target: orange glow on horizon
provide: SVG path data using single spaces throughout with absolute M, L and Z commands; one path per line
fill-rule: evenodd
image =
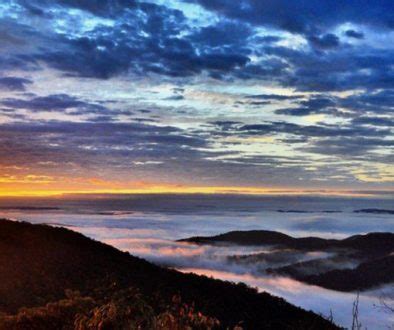
M 74 189 L 66 187 L 62 188 L 44 189 L 38 189 L 32 186 L 16 189 L 16 187 L 10 188 L 0 188 L 0 197 L 65 197 L 69 195 L 95 195 L 148 194 L 227 194 L 258 195 L 314 195 L 333 196 L 356 197 L 366 197 L 375 196 L 374 191 L 362 192 L 357 192 L 346 190 L 312 189 L 276 188 L 250 187 L 228 186 L 191 186 L 169 185 L 143 185 L 143 186 L 127 188 L 105 188 L 107 187 L 97 188 L 94 187 Z
M 69 195 L 82 195 L 149 194 L 233 194 L 256 195 L 313 195 L 336 196 L 361 197 L 375 196 L 374 191 L 361 191 L 359 192 L 348 189 L 310 188 L 278 187 L 229 186 L 199 186 L 168 183 L 162 183 L 142 181 L 128 181 L 110 180 L 94 177 L 77 177 L 73 178 L 57 176 L 37 175 L 30 174 L 24 176 L 0 175 L 0 197 L 66 197 Z M 394 194 L 393 190 L 387 190 L 387 194 Z

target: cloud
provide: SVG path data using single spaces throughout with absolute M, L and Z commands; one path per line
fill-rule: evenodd
M 393 147 L 393 141 L 390 137 L 391 133 L 390 129 L 364 126 L 323 125 L 300 125 L 282 122 L 272 122 L 261 124 L 251 124 L 239 126 L 235 129 L 242 135 L 259 135 L 286 134 L 297 138 L 294 142 L 297 143 L 308 141 L 308 144 L 297 148 L 299 151 L 310 152 L 323 155 L 336 155 L 346 159 L 350 159 L 361 156 L 358 160 L 364 159 L 365 160 L 377 158 L 378 156 L 370 153 L 381 148 L 388 150 Z M 381 158 L 380 161 L 385 162 L 390 160 Z M 294 143 L 290 138 L 291 143 Z
M 2 90 L 15 91 L 25 91 L 26 89 L 26 85 L 32 84 L 32 81 L 28 79 L 16 77 L 0 77 L 0 89 Z
M 356 24 L 365 24 L 381 28 L 392 29 L 394 26 L 394 22 L 390 12 L 394 11 L 394 4 L 389 0 L 374 0 L 366 2 L 357 0 L 346 1 L 345 3 L 338 3 L 327 0 L 321 1 L 316 0 L 291 2 L 284 0 L 274 1 L 248 0 L 240 2 L 228 2 L 220 0 L 189 0 L 189 2 L 197 3 L 208 9 L 230 18 L 236 19 L 256 25 L 269 26 L 295 33 L 307 33 L 318 28 L 325 29 L 344 23 L 350 22 Z
M 185 99 L 183 95 L 175 95 L 168 97 L 164 98 L 164 100 L 175 101 L 180 101 Z
M 243 47 L 246 41 L 244 41 L 253 35 L 252 28 L 246 24 L 241 23 L 233 21 L 220 21 L 214 25 L 209 25 L 200 29 L 190 36 L 190 40 L 195 43 L 207 47 Z
M 364 38 L 364 34 L 361 32 L 360 32 L 350 29 L 351 30 L 347 30 L 345 33 L 346 36 L 351 38 L 358 39 L 362 39 Z
M 313 35 L 308 37 L 309 42 L 313 45 L 313 47 L 324 50 L 338 47 L 340 44 L 339 39 L 335 34 L 329 33 L 322 36 L 317 36 Z
M 85 112 L 92 111 L 101 111 L 105 109 L 103 106 L 96 104 L 88 103 L 80 100 L 75 97 L 64 94 L 56 94 L 42 97 L 34 97 L 28 100 L 11 98 L 1 100 L 0 103 L 5 106 L 10 108 L 21 109 L 28 109 L 32 111 L 55 111 L 66 110 L 72 108 L 83 108 Z
M 246 98 L 250 99 L 269 100 L 281 101 L 286 100 L 292 100 L 301 98 L 304 96 L 296 95 L 289 95 L 271 94 L 258 94 L 254 95 L 249 95 L 244 98 Z
M 392 90 L 383 90 L 381 91 L 377 91 L 356 93 L 346 97 L 338 97 L 327 94 L 322 94 L 310 96 L 308 99 L 299 101 L 297 100 L 293 103 L 296 107 L 283 108 L 275 111 L 278 114 L 294 116 L 304 116 L 314 114 L 328 114 L 339 117 L 352 117 L 359 116 L 363 113 L 388 114 L 394 111 L 393 105 L 394 97 Z M 356 123 L 357 119 L 352 122 Z M 386 121 L 387 125 L 390 122 Z
M 336 125 L 301 125 L 284 122 L 269 122 L 271 123 L 257 124 L 250 124 L 239 127 L 238 132 L 245 134 L 266 134 L 275 132 L 278 133 L 285 133 L 308 137 L 338 137 L 367 136 L 372 137 L 379 136 L 384 137 L 391 133 L 389 130 L 373 128 L 359 127 Z
M 368 1 L 350 0 L 340 6 L 332 1 L 247 1 L 197 0 L 153 3 L 123 0 L 85 1 L 67 0 L 5 0 L 0 15 L 2 49 L 0 53 L 0 106 L 0 159 L 7 163 L 22 163 L 25 158 L 31 158 L 33 168 L 42 169 L 40 162 L 73 162 L 63 170 L 74 175 L 93 169 L 109 176 L 160 176 L 162 180 L 224 185 L 229 182 L 241 185 L 315 184 L 314 180 L 355 183 L 354 176 L 342 161 L 355 164 L 366 171 L 367 162 L 376 161 L 387 164 L 392 141 L 393 113 L 394 49 L 392 45 L 392 1 Z M 221 97 L 200 97 L 210 93 Z
M 382 117 L 359 117 L 352 120 L 353 124 L 360 125 L 382 126 L 390 127 L 394 127 L 394 120 L 390 118 Z
M 196 25 L 180 10 L 156 4 L 130 1 L 109 1 L 82 3 L 76 1 L 48 0 L 44 2 L 18 1 L 28 11 L 23 14 L 29 19 L 23 26 L 16 20 L 7 20 L 7 29 L 26 42 L 27 46 L 9 49 L 1 65 L 5 67 L 15 66 L 36 69 L 43 63 L 62 72 L 67 76 L 106 79 L 130 74 L 139 76 L 156 75 L 173 79 L 188 79 L 207 75 L 212 78 L 225 81 L 237 79 L 256 80 L 272 80 L 286 87 L 293 87 L 300 91 L 327 91 L 362 88 L 389 88 L 394 76 L 392 66 L 393 54 L 391 49 L 375 49 L 370 47 L 342 45 L 337 35 L 326 28 L 347 22 L 384 27 L 394 26 L 387 14 L 392 6 L 390 2 L 351 5 L 355 0 L 341 6 L 328 2 L 302 2 L 296 5 L 282 1 L 278 3 L 251 0 L 232 4 L 215 1 L 194 1 L 218 14 L 217 19 L 202 26 Z M 301 33 L 313 48 L 278 45 L 283 35 L 261 35 L 256 24 L 284 29 L 296 33 Z M 35 29 L 33 24 L 35 13 L 30 10 L 34 7 L 39 9 L 45 23 L 42 29 Z M 81 10 L 78 15 L 71 13 L 70 8 Z M 67 21 L 67 28 L 57 26 Z M 372 11 L 377 15 L 365 15 Z M 26 49 L 23 53 L 15 49 Z M 376 19 L 378 12 L 381 19 Z
M 380 49 L 368 48 L 368 52 L 360 47 L 354 48 L 341 48 L 335 51 L 325 52 L 309 52 L 304 49 L 296 50 L 280 46 L 266 46 L 263 51 L 273 59 L 285 61 L 292 70 L 283 70 L 272 76 L 282 85 L 294 88 L 299 91 L 310 91 L 314 92 L 335 91 L 362 89 L 376 90 L 377 89 L 389 89 L 394 78 L 393 63 L 394 53 L 392 49 Z
M 99 16 L 112 17 L 117 14 L 125 10 L 130 9 L 135 9 L 140 6 L 137 1 L 129 0 L 114 0 L 92 1 L 65 0 L 53 0 L 35 1 L 19 0 L 18 2 L 29 10 L 33 14 L 40 16 L 44 15 L 45 9 L 49 6 L 53 6 L 58 5 L 71 8 L 83 10 Z M 140 5 L 144 7 L 144 4 Z
M 178 162 L 187 168 L 193 163 L 216 153 L 199 149 L 208 147 L 208 142 L 197 136 L 192 136 L 177 128 L 169 126 L 156 126 L 140 123 L 88 122 L 50 122 L 12 123 L 0 125 L 0 165 L 7 166 L 11 164 L 21 166 L 29 160 L 29 173 L 43 172 L 58 176 L 57 167 L 47 166 L 46 164 L 59 164 L 63 176 L 85 175 L 95 173 L 100 173 L 105 176 L 105 172 L 120 178 L 124 175 L 130 176 L 130 171 L 134 168 L 133 174 L 145 171 L 141 166 L 137 169 L 133 162 L 138 161 L 155 161 L 154 165 L 149 166 L 151 172 L 156 173 L 150 177 L 160 176 L 156 169 L 165 165 L 164 168 L 169 168 Z M 165 175 L 172 175 L 171 170 Z
M 298 116 L 303 116 L 318 113 L 329 113 L 335 111 L 335 106 L 336 104 L 335 99 L 325 96 L 319 96 L 317 97 L 312 97 L 307 100 L 298 102 L 296 103 L 302 106 L 298 108 L 293 108 L 281 109 L 274 111 L 278 114 L 282 114 Z
M 393 113 L 394 109 L 394 91 L 390 89 L 382 90 L 368 92 L 358 93 L 350 96 L 342 100 L 342 105 L 355 111 L 360 113 L 371 112 L 375 112 L 379 114 L 389 113 Z
M 216 26 L 203 27 L 199 30 L 194 31 L 187 24 L 183 11 L 149 3 L 122 1 L 103 1 L 98 4 L 84 4 L 74 1 L 47 1 L 29 3 L 29 7 L 34 6 L 50 16 L 41 18 L 47 21 L 48 30 L 30 32 L 37 41 L 38 47 L 24 57 L 16 52 L 11 58 L 27 62 L 42 62 L 71 76 L 105 79 L 130 72 L 139 75 L 149 73 L 175 77 L 189 77 L 206 71 L 213 77 L 221 79 L 223 74 L 246 65 L 249 61 L 245 38 L 251 33 L 250 29 L 231 23 L 221 23 Z M 77 8 L 95 15 L 109 17 L 112 21 L 107 25 L 98 23 L 95 27 L 82 33 L 58 33 L 53 25 L 59 18 L 71 24 L 79 24 L 83 27 L 84 21 L 91 18 L 85 14 L 81 14 L 81 22 L 74 23 L 75 17 L 70 14 L 69 8 Z M 15 31 L 27 30 L 16 21 L 8 25 Z M 65 11 L 63 15 L 58 14 L 59 4 Z M 20 1 L 21 5 L 28 6 L 27 2 Z M 48 43 L 56 46 L 48 48 Z M 29 15 L 36 15 L 29 10 Z
M 304 148 L 304 150 L 321 154 L 334 155 L 339 155 L 343 157 L 360 156 L 366 159 L 366 160 L 375 158 L 367 152 L 383 147 L 387 150 L 392 150 L 394 143 L 393 139 L 367 138 L 363 138 L 361 134 L 358 138 L 350 137 L 327 139 L 320 140 L 315 142 L 314 145 Z

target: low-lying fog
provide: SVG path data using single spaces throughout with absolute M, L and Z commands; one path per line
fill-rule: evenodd
M 394 218 L 393 214 L 353 213 L 355 209 L 377 205 L 376 202 L 339 202 L 334 199 L 329 199 L 316 208 L 316 203 L 297 201 L 292 204 L 285 200 L 274 205 L 264 201 L 253 205 L 242 203 L 237 207 L 207 208 L 201 207 L 185 208 L 183 212 L 178 203 L 170 212 L 156 207 L 153 211 L 143 210 L 130 203 L 129 208 L 109 203 L 103 204 L 96 209 L 93 202 L 87 207 L 74 207 L 61 205 L 60 209 L 43 210 L 4 209 L 0 210 L 0 216 L 37 223 L 45 223 L 64 226 L 156 263 L 175 268 L 184 272 L 192 272 L 236 282 L 244 282 L 252 286 L 284 298 L 294 304 L 328 316 L 331 309 L 335 323 L 347 327 L 351 326 L 352 305 L 357 293 L 342 293 L 304 284 L 286 277 L 270 276 L 265 273 L 265 268 L 284 265 L 298 261 L 305 261 L 323 258 L 339 268 L 355 267 L 358 262 L 336 260 L 330 252 L 297 252 L 289 250 L 279 250 L 268 247 L 243 247 L 231 245 L 211 246 L 201 246 L 185 243 L 176 242 L 177 239 L 198 235 L 207 236 L 234 230 L 262 229 L 279 231 L 294 236 L 319 236 L 325 238 L 342 238 L 355 234 L 378 231 L 394 232 Z M 360 319 L 364 327 L 371 329 L 386 329 L 394 324 L 394 316 L 379 308 L 379 296 L 394 294 L 394 289 L 391 285 L 360 293 Z M 296 206 L 299 212 L 282 212 Z M 386 207 L 391 203 L 383 201 L 380 205 Z M 272 205 L 269 209 L 257 205 L 261 205 Z M 253 257 L 241 257 L 252 253 Z

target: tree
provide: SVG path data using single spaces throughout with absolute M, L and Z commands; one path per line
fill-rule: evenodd
M 352 325 L 351 329 L 354 330 L 361 330 L 362 325 L 360 321 L 359 320 L 359 292 L 357 292 L 357 295 L 355 301 L 353 302 L 352 317 Z

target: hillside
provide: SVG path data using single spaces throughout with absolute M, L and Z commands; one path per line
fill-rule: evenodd
M 0 220 L 0 329 L 96 329 L 101 325 L 103 329 L 121 328 L 166 329 L 183 329 L 232 328 L 239 324 L 245 329 L 337 329 L 334 325 L 314 313 L 305 311 L 267 293 L 258 293 L 253 289 L 241 284 L 238 285 L 195 275 L 189 275 L 156 266 L 148 262 L 66 229 L 4 220 Z
M 256 246 L 261 245 L 272 245 L 287 248 L 302 250 L 321 250 L 345 248 L 368 252 L 385 253 L 389 253 L 394 251 L 394 233 L 371 233 L 364 235 L 354 235 L 342 240 L 332 239 L 326 239 L 315 237 L 311 237 L 295 238 L 279 232 L 260 230 L 252 230 L 250 231 L 233 231 L 215 236 L 205 237 L 193 237 L 179 240 L 179 242 L 186 242 L 198 244 L 206 244 L 229 243 L 241 245 L 252 245 Z
M 378 258 L 362 262 L 358 266 L 353 269 L 335 269 L 324 273 L 313 275 L 305 276 L 299 273 L 294 274 L 293 278 L 312 284 L 339 291 L 355 291 L 378 286 L 382 284 L 390 283 L 394 282 L 394 256 L 385 256 L 387 257 Z M 291 268 L 290 267 L 289 272 L 283 271 L 284 274 L 291 274 L 292 270 Z M 275 272 L 280 273 L 280 270 Z
M 371 233 L 363 235 L 355 235 L 341 240 L 333 239 L 325 239 L 314 237 L 295 238 L 278 232 L 257 230 L 253 231 L 235 231 L 211 237 L 192 237 L 179 241 L 197 244 L 234 244 L 246 246 L 271 246 L 275 248 L 275 253 L 261 253 L 237 256 L 229 256 L 229 261 L 251 267 L 263 262 L 272 264 L 263 271 L 272 275 L 285 275 L 306 283 L 311 284 L 338 291 L 353 291 L 369 289 L 384 284 L 394 283 L 394 233 Z M 301 258 L 308 253 L 317 251 L 326 252 L 327 256 L 304 260 Z M 281 261 L 283 265 L 277 265 Z

